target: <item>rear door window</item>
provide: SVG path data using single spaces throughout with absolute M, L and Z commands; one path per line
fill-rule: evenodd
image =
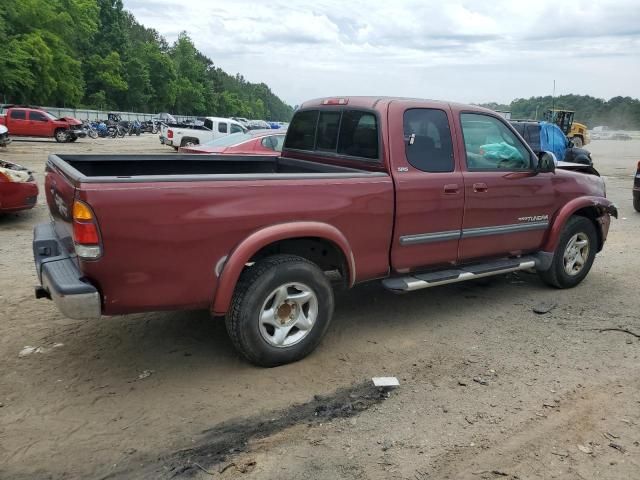
M 449 123 L 446 113 L 443 110 L 416 108 L 405 111 L 403 122 L 406 160 L 414 167 L 425 172 L 452 172 L 454 168 L 453 146 Z
M 218 132 L 221 133 L 227 133 L 228 131 L 228 126 L 226 122 L 219 122 L 218 125 Z
M 24 110 L 11 110 L 10 114 L 10 118 L 15 119 L 25 120 L 26 118 L 26 111 Z

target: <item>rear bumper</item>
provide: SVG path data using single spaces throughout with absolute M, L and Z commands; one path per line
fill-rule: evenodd
M 41 298 L 45 297 L 53 300 L 62 314 L 69 318 L 76 319 L 96 319 L 101 317 L 101 298 L 97 289 L 84 279 L 73 258 L 68 255 L 56 236 L 52 223 L 37 224 L 34 230 L 33 249 L 37 274 L 41 285 L 36 287 L 36 297 Z

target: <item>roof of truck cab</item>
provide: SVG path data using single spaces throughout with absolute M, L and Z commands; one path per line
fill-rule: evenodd
M 239 122 L 230 118 L 220 117 L 216 117 L 209 116 L 205 117 L 201 117 L 212 121 L 221 122 L 219 121 L 229 122 L 233 123 L 240 124 Z
M 302 109 L 327 106 L 322 103 L 326 100 L 346 99 L 347 103 L 343 105 L 330 105 L 335 106 L 355 107 L 373 109 L 380 108 L 394 102 L 410 104 L 414 107 L 416 103 L 420 103 L 426 108 L 437 108 L 441 109 L 449 107 L 458 110 L 475 110 L 496 113 L 492 110 L 480 106 L 451 102 L 427 99 L 406 97 L 376 96 L 332 96 L 313 99 L 302 103 L 299 108 Z

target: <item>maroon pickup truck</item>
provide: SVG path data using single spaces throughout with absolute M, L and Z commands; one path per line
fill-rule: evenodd
M 52 298 L 64 314 L 75 319 L 147 311 L 185 309 L 209 309 L 213 315 L 226 315 L 226 325 L 233 344 L 250 362 L 267 367 L 301 359 L 317 346 L 330 323 L 334 307 L 334 289 L 380 278 L 390 291 L 403 292 L 521 270 L 536 270 L 545 282 L 557 288 L 573 287 L 583 280 L 606 239 L 611 215 L 618 216 L 615 206 L 605 198 L 605 184 L 592 167 L 576 172 L 584 165 L 556 165 L 550 153 L 535 154 L 511 126 L 496 113 L 479 107 L 410 99 L 350 97 L 313 100 L 302 105 L 290 124 L 281 157 L 181 155 L 164 156 L 50 156 L 46 168 L 46 194 L 53 221 L 36 226 L 33 246 L 39 281 L 35 296 Z

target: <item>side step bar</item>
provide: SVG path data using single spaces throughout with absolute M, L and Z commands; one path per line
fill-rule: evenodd
M 513 272 L 535 268 L 538 262 L 536 258 L 532 256 L 527 256 L 518 258 L 501 260 L 478 264 L 464 266 L 457 269 L 451 269 L 436 271 L 425 273 L 417 273 L 402 277 L 389 278 L 382 281 L 383 286 L 391 291 L 400 292 L 406 292 L 448 284 L 454 283 Z

